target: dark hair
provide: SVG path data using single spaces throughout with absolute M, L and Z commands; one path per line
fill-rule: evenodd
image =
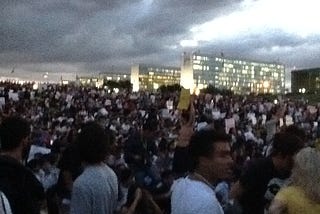
M 280 154 L 284 156 L 288 155 L 291 156 L 295 155 L 298 151 L 304 147 L 304 142 L 302 139 L 291 133 L 283 132 L 278 132 L 280 133 L 276 133 L 274 139 L 273 144 L 272 151 L 271 155 L 276 155 Z
M 106 132 L 100 125 L 94 122 L 89 122 L 85 124 L 84 124 L 80 132 L 77 137 L 76 144 L 79 150 L 80 158 L 81 156 L 82 160 L 90 164 L 93 164 L 98 163 L 105 160 L 108 153 L 108 151 L 109 145 L 113 143 L 113 138 L 110 132 Z
M 306 140 L 307 136 L 304 130 L 295 125 L 291 125 L 287 127 L 286 127 L 285 131 L 286 133 L 294 135 L 301 139 L 302 141 Z
M 133 172 L 132 171 L 130 168 L 124 167 L 126 168 L 121 169 L 118 176 L 120 183 L 122 183 L 126 182 L 133 176 Z
M 8 151 L 16 149 L 21 143 L 23 139 L 28 137 L 30 133 L 30 124 L 24 119 L 20 117 L 16 116 L 13 117 L 10 117 L 4 120 L 0 126 L 0 128 L 1 150 Z
M 189 153 L 192 160 L 191 161 L 191 169 L 192 171 L 198 166 L 200 157 L 209 157 L 212 153 L 214 151 L 214 147 L 213 145 L 218 142 L 230 142 L 230 136 L 228 135 L 224 132 L 210 129 L 211 130 L 201 130 L 197 132 L 191 137 L 189 147 Z

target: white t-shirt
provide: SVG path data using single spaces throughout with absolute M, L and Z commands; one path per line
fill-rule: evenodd
M 216 198 L 214 190 L 212 189 L 206 184 L 200 181 L 192 180 L 188 178 L 183 178 L 176 181 L 173 185 L 172 190 L 171 203 L 172 209 L 171 207 L 172 214 L 222 214 L 224 213 L 221 206 Z

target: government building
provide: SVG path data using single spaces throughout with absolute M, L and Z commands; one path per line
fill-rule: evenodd
M 260 93 L 285 93 L 285 66 L 279 63 L 261 62 L 248 60 L 236 59 L 225 57 L 221 53 L 221 56 L 216 56 L 205 54 L 201 54 L 196 52 L 190 54 L 184 53 L 182 57 L 181 74 L 181 85 L 186 88 L 198 88 L 200 89 L 208 87 L 210 85 L 220 89 L 229 89 L 237 94 Z M 194 81 L 190 81 L 191 78 Z
M 178 67 L 161 66 L 141 64 L 139 64 L 131 67 L 131 82 L 133 86 L 133 91 L 144 90 L 152 91 L 156 90 L 162 85 L 169 85 L 180 84 L 180 68 Z
M 310 68 L 312 69 L 293 70 L 291 73 L 291 91 L 294 93 L 320 93 L 320 68 Z

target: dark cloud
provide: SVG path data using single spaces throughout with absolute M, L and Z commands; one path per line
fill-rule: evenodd
M 40 64 L 43 72 L 43 64 L 65 64 L 77 66 L 81 64 L 78 69 L 86 72 L 91 70 L 96 71 L 102 71 L 114 68 L 120 71 L 129 71 L 132 64 L 137 63 L 147 63 L 179 66 L 181 53 L 189 49 L 183 48 L 178 44 L 181 40 L 190 38 L 190 28 L 239 9 L 242 1 L 238 0 L 214 0 L 210 1 L 200 0 L 74 0 L 3 0 L 0 9 L 0 69 L 14 65 L 34 65 L 27 68 L 35 68 Z M 320 43 L 318 37 L 305 39 L 279 30 L 266 32 L 253 34 L 247 37 L 241 36 L 226 40 L 221 39 L 217 42 L 200 42 L 199 49 L 203 52 L 218 54 L 222 51 L 228 56 L 254 59 L 259 60 L 282 60 L 290 66 L 295 64 L 303 66 L 308 65 L 317 66 L 317 59 L 319 52 L 315 48 L 308 58 L 302 52 Z M 211 29 L 218 33 L 220 29 Z

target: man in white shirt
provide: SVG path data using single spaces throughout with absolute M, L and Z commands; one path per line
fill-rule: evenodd
M 191 138 L 189 147 L 190 151 L 190 156 L 193 161 L 193 166 L 189 175 L 185 178 L 180 179 L 176 181 L 172 188 L 173 191 L 171 199 L 172 207 L 172 214 L 223 214 L 223 210 L 216 197 L 213 184 L 217 184 L 218 181 L 225 179 L 231 176 L 233 163 L 230 150 L 230 137 L 224 133 L 217 132 L 213 130 L 201 130 L 193 135 Z

